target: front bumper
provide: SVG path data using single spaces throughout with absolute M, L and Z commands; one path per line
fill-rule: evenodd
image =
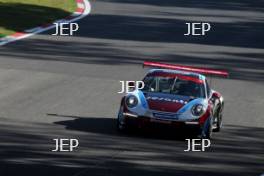
M 200 124 L 198 120 L 192 120 L 184 121 L 180 120 L 166 119 L 153 117 L 141 116 L 136 115 L 136 114 L 125 112 L 123 114 L 125 118 L 126 123 L 133 123 L 133 124 L 142 126 L 142 124 L 162 124 L 178 126 L 191 126 L 200 127 Z

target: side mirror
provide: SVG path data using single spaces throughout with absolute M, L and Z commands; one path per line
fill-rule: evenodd
M 213 92 L 212 97 L 216 98 L 220 98 L 220 94 L 217 92 Z
M 213 92 L 212 97 L 211 95 L 211 100 L 215 105 L 216 100 L 220 98 L 221 95 L 217 92 Z

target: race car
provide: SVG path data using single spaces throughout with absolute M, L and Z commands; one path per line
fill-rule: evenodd
M 145 86 L 141 89 L 135 88 L 135 90 L 129 93 L 122 98 L 121 103 L 117 117 L 117 129 L 120 131 L 125 131 L 131 127 L 144 127 L 144 125 L 151 123 L 156 123 L 165 124 L 177 127 L 182 126 L 186 127 L 190 126 L 197 129 L 197 135 L 202 138 L 206 138 L 211 139 L 213 131 L 218 132 L 222 128 L 222 123 L 224 104 L 224 98 L 220 93 L 212 89 L 209 84 L 207 78 L 203 75 L 218 75 L 227 77 L 228 73 L 225 71 L 221 71 L 209 69 L 201 69 L 199 68 L 153 62 L 144 62 L 143 66 L 158 67 L 148 71 L 142 82 Z

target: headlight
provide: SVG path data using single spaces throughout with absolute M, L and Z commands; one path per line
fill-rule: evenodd
M 138 100 L 136 96 L 132 95 L 131 95 L 127 97 L 126 100 L 126 104 L 129 108 L 133 108 L 134 107 L 138 104 Z
M 196 116 L 201 116 L 205 111 L 205 109 L 203 105 L 201 104 L 196 104 L 198 105 L 194 105 L 191 110 L 193 115 Z

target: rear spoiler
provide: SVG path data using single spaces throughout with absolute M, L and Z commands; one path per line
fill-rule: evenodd
M 143 67 L 149 66 L 150 67 L 155 67 L 167 69 L 178 70 L 190 72 L 193 72 L 208 75 L 215 75 L 224 77 L 228 77 L 229 75 L 229 73 L 225 71 L 221 70 L 217 70 L 202 68 L 186 66 L 172 64 L 168 64 L 156 62 L 152 62 L 146 61 L 143 63 Z

